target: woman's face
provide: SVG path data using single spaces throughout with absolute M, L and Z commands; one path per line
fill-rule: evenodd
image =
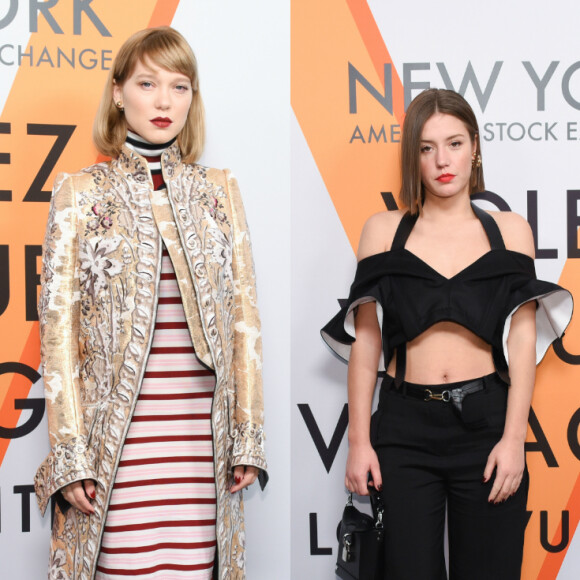
M 167 142 L 177 136 L 184 127 L 192 100 L 192 87 L 189 78 L 183 74 L 169 71 L 158 66 L 151 61 L 137 62 L 133 72 L 126 80 L 122 86 L 115 84 L 113 90 L 113 96 L 115 103 L 121 102 L 129 129 L 151 143 L 159 144 Z
M 448 197 L 470 193 L 470 180 L 472 168 L 472 156 L 476 149 L 476 142 L 471 140 L 467 129 L 462 121 L 452 115 L 440 113 L 435 113 L 426 121 L 421 135 L 420 152 L 420 161 L 421 177 L 425 192 L 425 196 Z

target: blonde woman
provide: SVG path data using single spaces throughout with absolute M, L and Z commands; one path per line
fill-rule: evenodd
M 204 144 L 204 114 L 195 57 L 184 38 L 168 26 L 137 32 L 122 45 L 109 76 L 94 127 L 96 148 L 112 159 L 72 174 L 62 174 L 56 179 L 44 247 L 42 289 L 39 306 L 42 356 L 52 451 L 38 470 L 35 483 L 39 504 L 43 512 L 52 496 L 57 500 L 52 536 L 49 578 L 99 579 L 134 578 L 244 579 L 244 534 L 241 490 L 256 481 L 266 482 L 263 432 L 260 325 L 256 302 L 255 280 L 249 236 L 237 182 L 230 172 L 197 165 Z

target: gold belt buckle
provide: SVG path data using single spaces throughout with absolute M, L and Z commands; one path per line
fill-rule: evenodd
M 425 396 L 424 401 L 436 400 L 444 402 L 449 402 L 451 399 L 451 395 L 449 390 L 445 390 L 440 393 L 433 393 L 428 387 L 425 391 Z

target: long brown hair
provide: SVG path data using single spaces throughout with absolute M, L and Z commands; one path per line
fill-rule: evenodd
M 420 161 L 420 145 L 423 128 L 427 120 L 436 113 L 440 113 L 452 115 L 463 122 L 468 132 L 472 143 L 476 143 L 476 158 L 481 155 L 478 123 L 472 108 L 460 94 L 450 90 L 432 88 L 421 93 L 411 102 L 406 113 L 403 129 L 401 151 L 401 184 L 400 199 L 410 210 L 413 215 L 421 210 L 424 200 L 424 188 L 421 180 Z M 470 194 L 485 190 L 483 171 L 483 167 L 479 165 L 472 168 L 470 183 Z
M 163 26 L 139 31 L 130 37 L 121 47 L 110 71 L 93 127 L 93 139 L 98 150 L 104 155 L 115 157 L 119 155 L 127 134 L 127 126 L 125 115 L 114 105 L 113 92 L 114 83 L 120 86 L 132 75 L 137 63 L 147 60 L 169 71 L 181 73 L 189 78 L 192 86 L 193 96 L 186 122 L 178 137 L 178 141 L 184 162 L 193 163 L 201 156 L 205 140 L 205 117 L 203 104 L 199 88 L 197 61 L 191 47 L 180 33 L 170 27 Z

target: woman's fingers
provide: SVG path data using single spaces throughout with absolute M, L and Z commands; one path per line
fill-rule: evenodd
M 355 488 L 354 490 L 356 494 L 364 496 L 364 495 L 368 495 L 368 472 L 364 476 L 360 476 L 356 479 L 355 484 Z
M 376 453 L 369 443 L 358 445 L 353 445 L 349 446 L 345 478 L 345 484 L 348 490 L 359 495 L 368 495 L 368 486 L 372 485 L 379 490 L 382 485 L 382 481 L 380 467 Z
M 82 481 L 77 481 L 68 485 L 62 489 L 62 493 L 65 499 L 74 507 L 87 515 L 94 513 L 94 508 L 91 504 L 88 498 Z M 94 483 L 93 485 L 93 492 L 94 490 Z M 90 481 L 89 479 L 84 481 Z
M 379 491 L 382 489 L 382 478 L 380 468 L 378 463 L 371 465 L 371 481 L 369 481 L 369 485 L 373 485 L 373 487 Z
M 515 495 L 521 484 L 522 479 L 521 475 L 519 478 L 515 479 L 514 480 L 510 494 L 510 496 L 511 496 Z
M 495 479 L 493 483 L 491 491 L 488 497 L 489 502 L 497 504 L 506 500 L 517 492 L 522 479 L 525 466 L 525 462 L 524 449 L 523 445 L 506 438 L 502 438 L 496 445 L 490 453 L 484 472 L 484 483 L 488 482 L 492 476 L 495 469 Z
M 522 474 L 505 474 L 498 473 L 487 501 L 497 504 L 505 501 L 515 494 L 519 488 L 522 478 Z
M 369 470 L 366 469 L 362 471 L 358 470 L 355 472 L 348 473 L 345 479 L 346 487 L 349 491 L 358 495 L 368 495 Z
M 346 488 L 356 494 L 364 496 L 369 495 L 368 487 L 371 486 L 380 491 L 382 488 L 382 479 L 380 469 L 377 462 L 377 464 L 371 464 L 368 471 L 358 474 L 354 477 L 346 477 L 345 482 Z
M 91 499 L 95 499 L 96 495 L 96 490 L 95 483 L 91 480 L 83 480 L 84 489 L 87 496 Z
M 235 466 L 233 471 L 234 483 L 230 488 L 230 492 L 234 493 L 243 489 L 254 483 L 257 478 L 259 470 L 256 466 L 245 466 L 241 465 L 239 466 Z
M 487 483 L 490 479 L 496 466 L 495 458 L 494 458 L 493 454 L 490 454 L 487 461 L 484 471 L 483 476 L 483 483 Z
M 492 502 L 497 504 L 503 502 L 509 495 L 509 491 L 511 488 L 511 478 L 501 478 L 497 476 L 494 482 L 490 496 Z

